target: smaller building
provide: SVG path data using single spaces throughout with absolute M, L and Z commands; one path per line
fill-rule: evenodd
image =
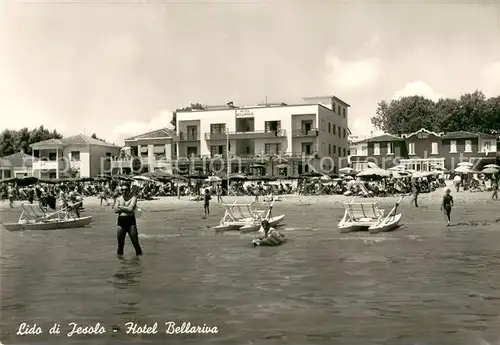
M 161 170 L 172 173 L 172 162 L 177 158 L 176 147 L 174 141 L 176 138 L 176 134 L 174 130 L 166 128 L 156 130 L 141 134 L 125 139 L 125 146 L 118 157 L 113 157 L 111 164 L 111 174 L 125 174 L 145 172 L 150 171 Z
M 407 158 L 407 152 L 404 139 L 398 136 L 387 134 L 372 137 L 351 143 L 350 152 L 350 160 L 351 166 L 354 170 L 359 171 L 368 168 L 368 163 L 373 163 L 384 169 L 388 169 L 399 164 L 401 159 Z
M 32 156 L 25 153 L 22 151 L 0 158 L 0 179 L 6 179 L 15 177 L 19 177 L 18 178 L 32 175 L 32 164 L 33 160 Z
M 120 147 L 110 143 L 83 135 L 77 135 L 61 139 L 52 139 L 32 144 L 31 143 L 33 164 L 32 166 L 33 176 L 46 179 L 75 176 L 84 177 L 94 177 L 102 173 L 110 170 L 110 161 L 112 156 L 117 156 L 120 151 Z
M 489 134 L 469 132 L 465 131 L 460 131 L 458 132 L 449 132 L 442 135 L 442 155 L 446 157 L 446 162 L 445 167 L 448 169 L 454 169 L 461 162 L 467 161 L 475 165 L 477 170 L 488 164 L 497 164 L 497 144 L 498 140 L 497 136 Z

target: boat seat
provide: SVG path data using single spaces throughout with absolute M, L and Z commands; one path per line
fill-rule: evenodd
M 349 214 L 351 221 L 367 221 L 379 218 L 381 210 L 376 203 L 346 203 L 345 205 L 347 213 Z

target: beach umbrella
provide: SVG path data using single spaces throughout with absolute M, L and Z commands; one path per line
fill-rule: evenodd
M 328 175 L 324 175 L 320 177 L 320 180 L 323 181 L 331 181 L 331 179 Z
M 460 164 L 459 162 L 457 166 L 459 167 L 461 166 L 472 167 L 473 165 L 473 164 L 469 162 L 461 162 Z
M 205 181 L 207 182 L 214 183 L 220 182 L 223 180 L 219 177 L 214 175 L 213 176 L 209 176 Z
M 350 167 L 346 167 L 339 169 L 340 174 L 341 173 L 348 174 L 354 172 L 354 169 Z
M 422 171 L 418 171 L 412 174 L 413 179 L 414 178 L 421 178 L 428 177 L 434 175 L 430 172 Z
M 230 174 L 229 179 L 236 180 L 247 180 L 247 177 L 245 175 L 241 174 Z
M 493 167 L 489 167 L 484 169 L 483 168 L 482 173 L 487 174 L 495 174 L 499 173 L 499 169 L 491 168 Z
M 392 171 L 391 173 L 393 178 L 402 178 L 402 175 L 398 172 L 396 171 Z
M 390 177 L 391 175 L 391 173 L 385 170 L 378 168 L 368 168 L 370 169 L 366 169 L 357 174 L 356 176 L 361 177 Z
M 458 166 L 454 171 L 458 173 L 470 173 L 471 171 L 470 167 L 466 166 L 461 165 L 463 166 Z
M 367 165 L 369 168 L 376 169 L 381 169 L 377 166 L 378 165 L 372 162 L 368 162 Z
M 281 164 L 276 165 L 276 167 L 279 169 L 283 169 L 291 167 L 287 164 L 283 163 Z
M 134 180 L 147 181 L 151 181 L 151 178 L 147 177 L 143 175 L 139 176 L 134 176 L 133 178 Z
M 496 164 L 488 164 L 483 167 L 485 168 L 490 168 L 499 169 L 500 171 L 500 166 Z
M 354 180 L 354 177 L 350 176 L 345 176 L 344 179 L 347 180 Z

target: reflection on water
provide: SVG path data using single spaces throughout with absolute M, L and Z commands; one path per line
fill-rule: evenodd
M 109 344 L 112 339 L 124 343 L 159 343 L 276 344 L 280 343 L 313 344 L 479 344 L 481 338 L 494 343 L 499 336 L 500 286 L 500 232 L 496 220 L 497 205 L 482 205 L 473 212 L 455 207 L 456 226 L 449 230 L 443 220 L 442 213 L 401 206 L 406 226 L 397 231 L 372 236 L 366 233 L 340 234 L 335 227 L 344 210 L 317 203 L 306 209 L 297 205 L 280 205 L 280 209 L 287 214 L 287 225 L 283 229 L 290 241 L 280 247 L 251 247 L 252 235 L 217 234 L 205 228 L 217 223 L 224 210 L 214 207 L 214 216 L 206 221 L 192 216 L 200 205 L 176 210 L 166 225 L 161 209 L 139 220 L 140 241 L 145 254 L 137 259 L 130 241 L 126 242 L 124 260 L 116 259 L 115 217 L 100 211 L 99 218 L 90 229 L 79 231 L 0 233 L 1 328 L 0 341 L 6 344 L 51 342 L 55 340 L 46 334 L 38 337 L 36 342 L 15 336 L 19 322 L 32 321 L 42 325 L 73 320 L 82 324 L 99 322 L 109 329 L 109 336 L 97 338 L 78 338 L 83 343 Z M 221 331 L 218 336 L 136 337 L 124 335 L 124 324 L 131 321 L 150 324 L 170 321 L 217 325 Z
M 110 281 L 117 289 L 126 289 L 130 286 L 136 285 L 140 283 L 140 278 L 142 274 L 142 267 L 140 257 L 130 259 L 118 258 L 120 265 L 116 273 L 115 273 Z

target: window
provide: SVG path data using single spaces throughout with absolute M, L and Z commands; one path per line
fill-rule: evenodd
M 329 121 L 328 126 L 328 132 L 331 133 L 331 124 Z
M 485 153 L 489 153 L 491 150 L 492 144 L 491 146 L 491 141 L 484 141 L 483 144 L 483 152 Z
M 197 156 L 198 154 L 198 148 L 195 146 L 191 146 L 193 147 L 187 147 L 187 155 L 188 157 Z
M 304 153 L 308 155 L 312 154 L 312 143 L 302 143 L 302 153 Z
M 332 104 L 332 110 L 335 115 L 336 112 L 336 105 L 334 104 Z
M 451 140 L 453 141 L 450 141 L 450 153 L 456 153 L 457 151 L 457 144 L 455 140 Z
M 347 152 L 346 148 L 343 148 L 343 155 L 344 157 L 347 156 Z
M 334 123 L 332 126 L 332 132 L 334 136 L 336 133 L 336 126 Z
M 265 144 L 265 154 L 269 155 L 272 154 L 277 154 L 281 152 L 281 143 L 278 143 L 274 144 Z
M 226 153 L 226 146 L 224 145 L 214 145 L 210 147 L 212 156 L 217 155 L 221 155 Z
M 106 152 L 105 155 L 106 157 L 110 157 L 113 155 L 109 152 Z
M 333 155 L 336 155 L 337 148 L 336 145 L 333 145 L 332 147 L 332 151 Z
M 213 134 L 225 134 L 226 130 L 226 124 L 222 124 L 224 123 L 220 124 L 211 124 L 210 126 L 211 130 L 210 133 Z
M 11 171 L 9 170 L 4 170 L 4 177 L 5 179 L 10 178 L 11 178 Z
M 187 135 L 187 140 L 196 140 L 197 138 L 197 126 L 188 126 L 186 127 Z
M 432 142 L 431 153 L 432 154 L 438 154 L 438 143 L 436 142 Z
M 312 130 L 312 126 L 313 122 L 311 121 L 302 121 L 301 124 L 301 131 L 303 135 L 307 135 Z
M 332 145 L 330 143 L 329 146 L 328 155 L 332 155 L 331 154 Z
M 368 156 L 368 146 L 369 145 L 365 144 L 361 146 L 361 156 Z
M 341 114 L 341 109 L 340 105 L 337 105 L 337 112 L 340 117 Z
M 321 131 L 324 132 L 325 130 L 325 120 L 322 120 L 321 123 Z
M 411 155 L 415 155 L 415 143 L 409 143 L 408 148 L 409 153 L 408 151 L 408 153 Z
M 346 138 L 346 129 L 343 129 L 343 138 Z
M 350 150 L 351 156 L 357 156 L 357 148 L 355 147 L 351 147 Z
M 71 151 L 71 161 L 80 161 L 80 151 Z
M 55 152 L 49 152 L 49 161 L 55 161 L 57 157 L 57 153 Z
M 341 147 L 338 147 L 338 156 L 341 157 Z
M 341 137 L 341 129 L 342 128 L 338 127 L 338 136 Z
M 394 144 L 392 143 L 387 143 L 387 155 L 393 155 L 394 153 Z
M 265 131 L 268 132 L 277 132 L 281 130 L 281 121 L 266 121 L 265 124 Z
M 343 117 L 346 118 L 346 108 L 343 108 Z
M 472 141 L 470 140 L 466 140 L 465 143 L 465 152 L 472 152 Z
M 374 147 L 373 154 L 376 155 L 380 155 L 380 143 L 374 143 Z

